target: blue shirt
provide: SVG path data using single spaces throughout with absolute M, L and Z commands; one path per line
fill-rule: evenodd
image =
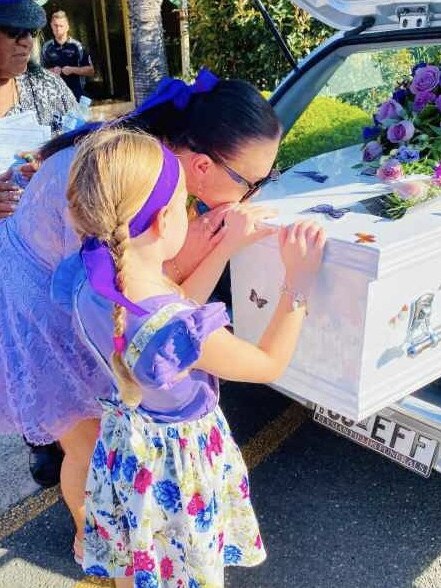
M 41 54 L 42 65 L 46 68 L 62 67 L 66 66 L 79 67 L 91 66 L 92 63 L 90 55 L 79 41 L 69 37 L 67 41 L 63 44 L 58 43 L 55 39 L 46 42 L 43 46 Z M 61 74 L 62 78 L 71 90 L 78 101 L 83 93 L 85 78 L 76 74 L 72 74 L 68 76 Z

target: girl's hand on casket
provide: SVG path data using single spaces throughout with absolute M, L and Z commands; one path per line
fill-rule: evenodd
M 277 217 L 277 211 L 267 206 L 255 205 L 245 203 L 232 206 L 225 216 L 225 222 L 220 232 L 223 236 L 221 246 L 227 249 L 230 256 L 246 246 L 278 232 L 278 227 L 264 224 L 266 220 Z
M 279 232 L 279 244 L 281 256 L 285 267 L 286 273 L 285 285 L 291 288 L 299 289 L 306 296 L 307 296 L 321 265 L 326 238 L 324 230 L 316 223 L 310 220 L 306 220 L 286 227 L 282 227 Z
M 0 219 L 3 219 L 13 214 L 15 211 L 19 202 L 23 190 L 9 181 L 13 172 L 9 170 L 0 175 Z

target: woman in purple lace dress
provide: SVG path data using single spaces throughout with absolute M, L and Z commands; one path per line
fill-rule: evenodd
M 62 492 L 77 524 L 78 532 L 82 536 L 84 484 L 89 460 L 95 442 L 101 408 L 95 398 L 109 395 L 109 379 L 73 329 L 70 315 L 52 302 L 50 292 L 55 270 L 60 262 L 78 249 L 79 242 L 69 224 L 66 211 L 66 187 L 69 168 L 74 154 L 74 135 L 60 136 L 43 153 L 45 161 L 26 189 L 16 214 L 0 224 L 0 275 L 5 277 L 0 284 L 0 409 L 0 432 L 21 431 L 31 443 L 44 444 L 59 438 L 65 452 L 61 475 Z M 119 122 L 122 127 L 147 129 L 165 141 L 179 157 L 186 174 L 188 190 L 211 208 L 219 207 L 190 223 L 189 238 L 181 253 L 165 269 L 178 282 L 185 280 L 199 284 L 208 298 L 228 259 L 217 246 L 228 236 L 228 228 L 221 225 L 229 205 L 253 194 L 269 178 L 280 140 L 280 125 L 270 106 L 253 87 L 244 82 L 219 80 L 210 74 L 210 83 L 200 81 L 190 88 L 180 81 L 176 88 L 169 79 L 135 114 Z M 269 214 L 268 210 L 246 204 L 234 211 L 242 221 L 242 241 L 263 238 L 269 231 L 257 223 Z

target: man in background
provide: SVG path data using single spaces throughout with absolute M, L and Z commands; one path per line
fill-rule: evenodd
M 50 25 L 55 39 L 46 42 L 43 46 L 41 54 L 41 62 L 43 66 L 62 78 L 72 91 L 78 102 L 83 92 L 85 81 L 85 77 L 91 77 L 95 74 L 90 55 L 80 42 L 74 39 L 69 36 L 69 23 L 68 18 L 65 12 L 60 10 L 52 14 Z

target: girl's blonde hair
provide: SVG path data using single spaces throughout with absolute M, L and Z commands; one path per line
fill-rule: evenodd
M 107 243 L 116 267 L 116 284 L 122 293 L 126 292 L 124 271 L 125 259 L 129 238 L 129 222 L 141 208 L 152 191 L 161 171 L 163 160 L 163 152 L 158 140 L 142 132 L 113 128 L 101 130 L 84 138 L 79 145 L 71 168 L 67 193 L 70 214 L 74 227 L 80 238 L 95 237 Z M 141 402 L 141 389 L 127 367 L 121 353 L 115 351 L 112 355 L 112 366 L 123 402 L 134 408 Z M 118 304 L 114 304 L 113 318 L 114 326 L 114 337 L 123 337 L 126 329 L 126 308 Z

